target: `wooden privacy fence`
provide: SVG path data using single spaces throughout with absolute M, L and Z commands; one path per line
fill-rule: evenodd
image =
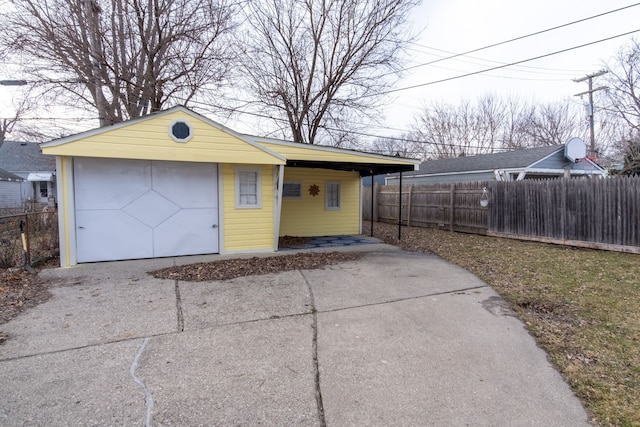
M 429 185 L 402 185 L 402 224 L 423 227 L 438 227 L 453 231 L 458 231 L 603 249 L 640 253 L 640 177 L 612 177 L 605 179 L 576 179 L 528 180 L 509 182 L 485 182 Z M 399 186 L 376 186 L 373 192 L 374 202 L 373 221 L 398 223 L 399 199 Z M 369 188 L 363 190 L 363 220 L 371 220 L 371 192 Z M 488 207 L 480 206 L 481 199 L 488 199 Z
M 480 201 L 487 183 L 460 183 L 456 184 L 418 185 L 403 185 L 402 194 L 402 224 L 411 226 L 426 227 L 439 227 L 454 231 L 464 231 L 485 234 L 487 230 L 488 208 L 480 206 Z M 398 223 L 399 186 L 375 186 L 373 193 L 374 201 L 374 221 Z M 371 188 L 363 189 L 363 220 L 371 220 Z
M 491 204 L 488 234 L 497 236 L 521 238 L 569 245 L 640 253 L 640 177 L 612 177 L 607 179 L 531 180 L 512 182 L 496 182 L 491 184 Z

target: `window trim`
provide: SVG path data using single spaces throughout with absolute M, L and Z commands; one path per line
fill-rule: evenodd
M 235 209 L 262 209 L 262 168 L 254 167 L 248 167 L 240 166 L 238 167 L 234 167 L 235 195 Z M 256 173 L 256 204 L 241 203 L 240 182 L 240 173 Z
M 193 128 L 190 123 L 186 120 L 184 119 L 177 119 L 172 121 L 169 125 L 169 134 L 170 136 L 174 141 L 184 143 L 189 141 L 193 136 Z M 173 126 L 179 123 L 183 123 L 188 127 L 189 131 L 189 135 L 185 138 L 179 138 L 173 134 Z
M 283 196 L 282 194 L 283 199 L 302 199 L 302 192 L 303 194 L 302 186 L 302 182 L 300 181 L 284 181 L 283 184 Z M 289 184 L 290 185 L 297 185 L 298 187 L 299 192 L 297 196 L 293 196 L 285 195 L 285 191 L 284 187 Z
M 342 201 L 341 192 L 341 181 L 325 181 L 325 210 L 332 211 L 336 211 L 341 210 Z M 338 202 L 337 206 L 329 206 L 331 193 L 328 188 L 333 185 L 337 185 L 338 198 Z

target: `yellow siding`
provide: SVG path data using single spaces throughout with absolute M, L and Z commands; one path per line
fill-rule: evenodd
M 235 171 L 234 166 L 248 166 L 245 164 L 239 165 L 222 164 L 223 171 L 223 190 L 224 234 L 224 251 L 236 251 L 274 249 L 274 195 L 272 166 L 262 165 L 262 207 L 258 209 L 235 209 Z
M 332 151 L 324 147 L 317 147 L 313 145 L 305 144 L 282 144 L 260 141 L 256 140 L 263 146 L 284 156 L 289 160 L 325 161 L 330 162 L 339 162 L 386 164 L 416 165 L 416 161 L 390 157 L 386 158 L 381 156 L 369 155 L 362 153 L 343 151 Z
M 302 199 L 283 198 L 280 228 L 280 236 L 317 236 L 358 234 L 360 230 L 360 178 L 358 173 L 337 171 L 322 169 L 292 168 L 285 168 L 285 182 L 300 182 L 302 186 Z M 336 211 L 330 210 L 325 210 L 325 184 L 328 181 L 341 183 L 341 209 Z M 316 184 L 320 189 L 320 193 L 314 197 L 309 194 L 309 186 Z
M 77 140 L 54 146 L 43 146 L 43 154 L 67 156 L 115 158 L 184 161 L 224 163 L 240 162 L 250 164 L 283 164 L 284 161 L 226 132 L 182 111 L 177 111 L 168 114 L 153 116 L 147 119 L 116 127 L 111 130 L 100 130 Z M 172 122 L 179 119 L 185 120 L 191 125 L 193 136 L 188 142 L 175 142 L 169 134 L 169 127 Z

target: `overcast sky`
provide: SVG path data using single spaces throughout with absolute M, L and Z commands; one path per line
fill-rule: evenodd
M 411 59 L 407 64 L 407 68 L 423 64 L 449 56 L 516 38 L 635 4 L 633 0 L 425 0 L 414 14 L 414 31 L 422 30 L 419 39 L 410 48 Z M 573 95 L 587 90 L 586 82 L 576 83 L 571 80 L 600 70 L 632 36 L 628 35 L 615 39 L 502 69 L 440 83 L 430 84 L 389 94 L 389 104 L 385 111 L 385 121 L 370 129 L 369 133 L 380 135 L 398 135 L 403 130 L 409 130 L 414 117 L 426 103 L 438 100 L 456 104 L 463 99 L 474 100 L 486 93 L 494 93 L 501 97 L 517 97 L 522 99 L 546 101 L 570 99 L 579 102 Z M 420 85 L 563 50 L 640 29 L 640 5 L 563 28 L 452 59 L 408 70 L 395 87 L 402 88 Z M 230 120 L 220 117 L 211 117 L 236 130 L 256 134 L 261 133 L 255 117 L 239 116 Z M 10 99 L 13 88 L 2 87 L 3 102 Z M 0 112 L 9 115 L 0 100 Z M 640 31 L 634 36 L 640 39 Z
M 423 29 L 417 44 L 412 46 L 412 60 L 408 66 L 427 63 L 455 53 L 461 53 L 565 24 L 637 3 L 632 0 L 540 0 L 533 1 L 512 0 L 425 0 L 415 14 L 415 27 Z M 577 83 L 572 80 L 600 70 L 632 36 L 629 35 L 499 70 L 393 93 L 394 102 L 386 109 L 386 124 L 373 132 L 390 133 L 385 127 L 407 129 L 413 118 L 425 102 L 440 100 L 455 103 L 463 99 L 474 100 L 488 91 L 506 97 L 510 96 L 545 101 L 572 99 L 579 102 L 573 95 L 587 90 L 587 82 Z M 640 5 L 625 10 L 552 31 L 463 56 L 410 70 L 398 84 L 399 88 L 414 86 L 543 55 L 640 29 Z M 640 31 L 633 35 L 640 38 Z

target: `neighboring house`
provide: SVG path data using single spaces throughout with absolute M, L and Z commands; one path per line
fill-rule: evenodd
M 12 173 L 24 179 L 21 185 L 22 202 L 46 203 L 51 199 L 56 201 L 55 165 L 55 159 L 50 156 L 43 155 L 39 144 L 26 142 L 12 141 L 5 141 L 0 147 L 0 168 Z
M 22 178 L 3 169 L 0 169 L 0 208 L 22 208 L 22 202 L 21 185 L 23 181 Z
M 577 138 L 573 138 L 566 144 L 489 154 L 427 161 L 420 164 L 419 170 L 402 174 L 403 184 L 455 183 L 460 182 L 489 181 L 493 180 L 504 181 L 531 179 L 585 176 L 589 175 L 606 176 L 607 172 L 602 168 L 592 161 L 584 157 L 586 153 L 586 144 Z M 399 184 L 399 174 L 394 174 L 386 177 L 386 184 L 395 185 Z
M 62 267 L 85 262 L 218 253 L 269 252 L 278 250 L 278 236 L 299 236 L 347 235 L 361 233 L 361 177 L 366 175 L 415 170 L 419 161 L 239 134 L 183 107 L 175 107 L 152 115 L 41 144 L 44 154 L 56 156 L 59 202 L 60 256 Z
M 384 185 L 385 181 L 386 175 L 377 175 L 375 176 L 374 177 L 373 184 L 376 185 Z M 366 188 L 371 188 L 372 184 L 371 176 L 367 176 L 362 178 L 362 185 Z

